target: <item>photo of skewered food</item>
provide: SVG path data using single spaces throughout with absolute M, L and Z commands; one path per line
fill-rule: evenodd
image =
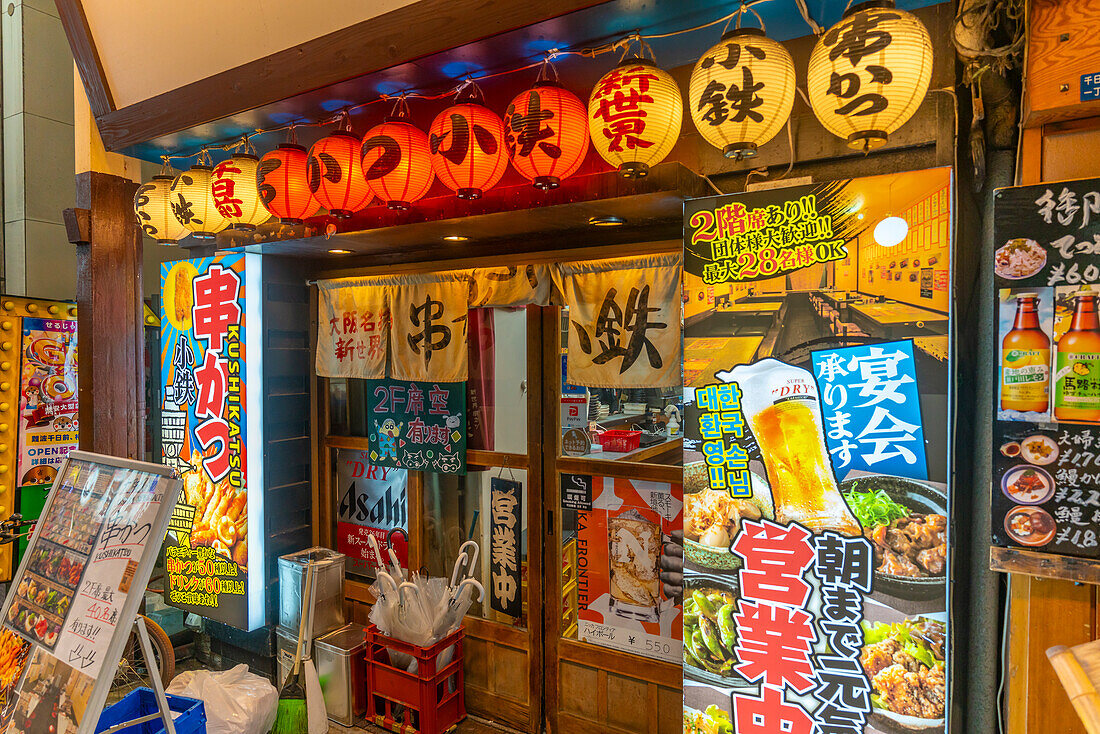
M 192 469 L 183 475 L 183 490 L 181 501 L 195 508 L 194 519 L 190 536 L 190 547 L 211 547 L 215 552 L 236 563 L 243 569 L 247 567 L 248 559 L 247 528 L 247 491 L 238 491 L 230 484 L 228 477 L 216 483 L 211 482 L 206 472 L 202 467 L 202 454 L 195 450 L 191 458 Z
M 43 543 L 32 552 L 29 560 L 28 569 L 36 574 L 54 581 L 70 588 L 75 589 L 80 581 L 87 559 L 58 547 Z
M 56 643 L 63 621 L 50 614 L 35 609 L 23 599 L 16 599 L 10 604 L 7 615 L 7 620 L 10 625 L 29 637 L 52 649 Z
M 97 513 L 89 512 L 87 506 L 90 500 L 82 501 L 79 495 L 73 492 L 58 492 L 54 498 L 47 516 L 42 519 L 42 534 L 47 540 L 84 554 L 90 554 L 103 523 Z
M 10 720 L 16 698 L 15 693 L 16 686 L 26 668 L 32 644 L 20 637 L 7 628 L 0 628 L 0 728 L 6 727 Z

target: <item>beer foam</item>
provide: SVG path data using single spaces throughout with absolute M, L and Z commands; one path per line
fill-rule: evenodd
M 736 383 L 740 388 L 743 413 L 750 418 L 777 402 L 794 397 L 803 397 L 818 400 L 818 391 L 812 373 L 804 369 L 790 365 L 773 358 L 766 358 L 755 363 L 735 366 L 732 370 L 717 372 L 714 376 L 724 383 Z

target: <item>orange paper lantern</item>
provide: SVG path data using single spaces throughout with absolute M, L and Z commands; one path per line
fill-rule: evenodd
M 505 140 L 513 166 L 537 188 L 547 190 L 558 187 L 561 180 L 575 173 L 585 158 L 589 143 L 589 133 L 586 107 L 582 101 L 557 83 L 542 81 L 516 97 L 508 107 L 505 117 Z
M 343 126 L 341 129 L 315 143 L 310 149 L 307 163 L 309 175 L 309 189 L 320 204 L 329 210 L 330 215 L 336 218 L 349 218 L 355 212 L 365 207 L 373 196 L 363 174 L 360 155 L 360 139 Z
M 505 131 L 502 119 L 479 102 L 460 102 L 440 113 L 432 123 L 429 136 L 429 147 L 432 157 L 432 167 L 439 179 L 462 199 L 477 199 L 498 182 L 507 167 L 508 159 L 504 146 Z M 480 91 L 471 85 L 473 92 L 480 96 Z
M 269 211 L 283 222 L 290 224 L 300 224 L 303 220 L 316 214 L 320 206 L 309 188 L 308 155 L 304 147 L 291 143 L 286 143 L 267 153 L 261 158 L 257 176 L 258 189 L 262 201 Z
M 361 163 L 366 181 L 372 192 L 392 210 L 407 210 L 427 193 L 433 182 L 432 157 L 427 134 L 412 125 L 407 116 L 398 115 L 389 117 L 366 133 L 361 148 Z

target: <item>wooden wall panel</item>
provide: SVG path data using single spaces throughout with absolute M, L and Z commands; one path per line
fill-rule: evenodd
M 1080 98 L 1081 76 L 1100 72 L 1100 4 L 1093 0 L 1033 0 L 1031 8 L 1028 55 L 1026 75 L 1027 87 L 1025 126 L 1034 126 L 1061 120 L 1081 118 L 1100 114 L 1100 100 L 1081 103 Z

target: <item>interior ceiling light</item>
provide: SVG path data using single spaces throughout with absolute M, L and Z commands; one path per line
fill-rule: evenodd
M 443 237 L 444 241 L 458 242 L 462 242 L 467 241 L 470 239 L 468 236 L 458 235 L 448 235 Z
M 874 229 L 873 236 L 876 243 L 884 247 L 893 247 L 900 243 L 906 236 L 908 232 L 908 224 L 903 218 L 896 216 L 888 216 L 879 222 Z
M 351 254 L 352 252 L 351 250 L 343 249 L 329 249 L 327 253 L 334 254 Z
M 590 217 L 587 223 L 592 226 L 603 227 L 612 227 L 626 225 L 626 220 L 620 217 L 614 216 L 604 216 L 600 217 Z

